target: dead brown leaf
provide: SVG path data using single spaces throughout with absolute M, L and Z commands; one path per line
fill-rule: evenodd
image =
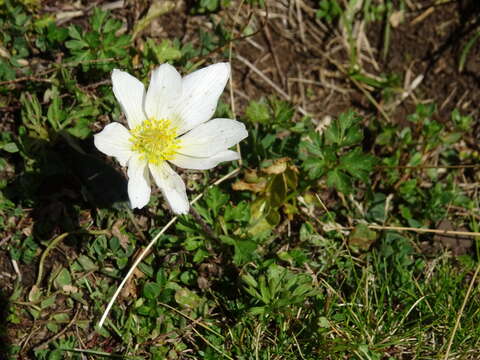
M 121 245 L 123 249 L 127 249 L 129 241 L 129 236 L 121 231 L 122 224 L 123 226 L 124 220 L 122 219 L 118 219 L 114 224 L 111 231 L 113 235 L 119 239 L 120 245 Z

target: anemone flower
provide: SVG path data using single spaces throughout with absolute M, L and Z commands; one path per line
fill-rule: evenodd
M 173 212 L 177 214 L 186 214 L 190 210 L 184 181 L 172 168 L 170 163 L 180 168 L 200 170 L 211 169 L 221 162 L 236 160 L 240 157 L 238 153 L 228 149 L 248 136 L 244 124 L 235 120 L 223 118 L 211 118 L 230 75 L 230 65 L 226 63 L 218 63 L 198 70 L 182 78 L 173 66 L 164 64 L 155 69 L 151 76 L 150 84 L 146 93 L 143 83 L 128 73 L 115 69 L 112 74 L 113 91 L 126 117 L 129 129 L 117 122 L 110 123 L 99 133 L 94 136 L 95 146 L 102 152 L 117 159 L 121 165 L 128 167 L 128 193 L 132 208 L 143 208 L 149 201 L 151 190 L 151 176 L 160 189 Z

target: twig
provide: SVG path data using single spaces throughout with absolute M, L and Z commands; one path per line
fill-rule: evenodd
M 18 278 L 19 283 L 22 279 L 22 274 L 19 268 L 17 261 L 15 259 L 11 259 L 12 265 L 14 269 L 14 270 L 18 277 Z
M 171 225 L 173 225 L 178 218 L 178 216 L 174 216 L 160 231 L 150 242 L 144 250 L 140 254 L 134 262 L 124 278 L 118 287 L 112 298 L 108 304 L 99 322 L 98 327 L 101 328 L 107 317 L 116 298 L 117 298 L 123 287 L 133 273 L 136 268 L 153 246 L 160 237 L 162 235 L 166 232 Z
M 480 270 L 480 263 L 479 263 L 471 280 L 466 294 L 465 295 L 463 302 L 457 316 L 455 323 L 454 328 L 451 334 L 447 348 L 444 358 L 444 360 L 448 360 L 452 344 L 453 344 L 454 337 L 459 326 L 462 315 L 466 305 L 468 299 L 473 288 L 475 281 Z
M 269 26 L 267 24 L 264 29 L 264 34 L 267 41 L 267 44 L 271 54 L 274 61 L 275 66 L 277 70 L 277 75 L 278 75 L 283 86 L 283 87 L 287 87 L 287 82 L 284 75 L 284 71 L 281 70 L 281 66 L 277 55 L 274 48 L 272 38 L 269 30 Z
M 112 297 L 107 306 L 98 324 L 98 326 L 100 329 L 103 325 L 115 301 L 122 289 L 125 284 L 131 276 L 136 268 L 153 246 L 164 233 L 175 223 L 179 216 L 174 216 L 160 231 L 150 242 L 144 250 L 140 254 L 132 265 Z M 218 185 L 227 179 L 237 174 L 240 170 L 240 167 L 231 172 L 221 178 L 215 182 L 211 185 L 207 187 L 207 189 L 212 187 Z M 199 199 L 203 197 L 203 192 L 194 198 L 190 203 L 192 205 L 198 201 Z
M 384 230 L 405 231 L 409 231 L 423 233 L 432 233 L 446 235 L 472 236 L 480 236 L 480 232 L 457 231 L 449 230 L 430 229 L 426 228 L 399 227 L 395 226 L 366 225 L 369 229 Z M 341 227 L 341 229 L 352 229 L 352 227 Z
M 197 211 L 192 207 L 190 207 L 190 213 L 193 217 L 197 223 L 201 225 L 203 230 L 210 238 L 214 240 L 218 240 L 212 228 L 205 221 Z
M 36 282 L 34 286 L 39 287 L 43 277 L 43 273 L 44 263 L 47 256 L 52 249 L 60 242 L 65 238 L 70 235 L 77 234 L 91 234 L 98 235 L 107 233 L 103 230 L 80 230 L 78 231 L 66 232 L 58 236 L 50 243 L 42 254 L 39 263 L 37 278 Z
M 236 58 L 239 60 L 252 70 L 254 72 L 261 77 L 263 81 L 264 81 L 276 91 L 286 100 L 291 102 L 292 100 L 290 96 L 271 80 L 261 71 L 253 64 L 248 60 L 242 56 L 238 54 L 237 53 Z M 303 115 L 306 116 L 310 116 L 306 110 L 299 106 L 296 106 L 297 110 Z
M 116 60 L 116 58 L 106 58 L 104 59 L 99 59 L 85 60 L 77 61 L 61 64 L 56 64 L 55 68 L 48 69 L 37 74 L 38 77 L 26 76 L 18 78 L 11 80 L 4 81 L 0 81 L 0 86 L 5 85 L 31 80 L 47 82 L 52 82 L 47 79 L 43 79 L 37 78 L 41 75 L 45 75 L 58 70 L 63 67 L 73 67 L 84 64 L 91 64 L 105 62 L 110 62 Z
M 378 168 L 387 168 L 414 169 L 433 169 L 437 168 L 442 169 L 452 169 L 473 168 L 479 168 L 480 164 L 463 164 L 459 165 L 420 165 L 416 166 L 400 165 L 386 166 L 388 165 L 381 165 L 375 166 Z
M 50 243 L 42 254 L 39 263 L 37 278 L 35 285 L 35 286 L 39 287 L 42 280 L 43 274 L 44 263 L 47 256 L 52 249 L 60 242 L 70 234 L 69 231 L 58 236 L 53 240 Z
M 169 305 L 165 303 L 160 302 L 159 305 L 163 306 L 177 313 L 182 316 L 191 321 L 193 325 L 196 324 L 200 325 L 200 326 L 209 331 L 223 338 L 225 337 L 201 322 L 197 319 L 194 319 L 190 317 L 182 312 Z M 223 352 L 222 351 L 222 350 L 218 348 L 214 345 L 205 337 L 197 330 L 196 330 L 194 326 L 191 326 L 192 330 L 207 344 L 220 354 L 230 360 L 233 360 L 233 358 Z
M 229 79 L 229 90 L 230 100 L 233 117 L 234 120 L 236 120 L 236 108 L 234 94 L 234 88 L 235 86 L 233 77 L 233 73 L 232 73 Z M 242 0 L 235 15 L 234 20 L 233 27 L 235 27 L 236 23 L 237 23 L 239 14 L 244 2 L 244 0 Z M 232 40 L 229 44 L 229 63 L 232 64 L 232 60 L 233 48 L 234 43 Z M 239 153 L 240 156 L 239 163 L 241 167 L 243 164 L 241 153 L 240 144 L 237 144 L 236 147 L 238 153 Z
M 346 75 L 351 82 L 361 91 L 385 119 L 389 123 L 391 123 L 391 119 L 385 111 L 380 105 L 366 89 L 356 80 L 355 80 L 343 66 L 333 59 L 331 57 L 327 56 L 327 57 L 331 63 L 335 65 L 342 73 Z
M 41 344 L 35 347 L 34 350 L 39 350 L 47 348 L 48 344 L 57 339 L 61 336 L 75 323 L 81 308 L 80 307 L 80 303 L 77 303 L 76 310 L 74 316 L 68 324 L 59 332 Z

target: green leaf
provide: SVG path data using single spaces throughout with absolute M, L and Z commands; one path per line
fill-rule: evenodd
M 282 173 L 276 175 L 274 175 L 267 189 L 266 198 L 270 203 L 272 207 L 277 207 L 282 205 L 285 201 L 287 193 L 287 185 Z
M 164 39 L 159 46 L 153 47 L 153 50 L 159 63 L 162 63 L 175 60 L 180 59 L 182 55 L 180 49 L 173 45 L 171 40 Z
M 90 258 L 85 255 L 80 255 L 77 259 L 77 260 L 85 272 L 94 271 L 98 269 L 98 266 L 94 264 L 94 263 Z
M 80 32 L 78 27 L 74 25 L 70 25 L 72 26 L 69 26 L 68 31 L 69 36 L 73 38 L 74 39 L 81 40 L 82 38 L 82 36 Z
M 61 270 L 56 277 L 54 281 L 54 286 L 58 289 L 62 289 L 64 286 L 69 285 L 70 285 L 72 280 L 71 277 L 70 273 L 66 268 L 62 268 Z
M 336 144 L 340 146 L 350 146 L 360 142 L 363 138 L 363 132 L 357 124 L 359 120 L 355 113 L 353 111 L 349 111 L 341 114 L 336 120 L 335 118 L 325 132 L 325 139 L 331 143 Z
M 345 170 L 351 175 L 367 183 L 375 162 L 375 158 L 373 156 L 363 153 L 360 147 L 356 148 L 340 158 L 340 164 L 338 168 Z
M 256 253 L 257 243 L 253 242 L 255 241 L 241 239 L 223 235 L 220 236 L 221 241 L 227 244 L 234 246 L 234 255 L 233 259 L 235 264 L 240 265 L 248 262 L 252 260 L 257 256 Z
M 377 233 L 374 231 L 368 228 L 368 226 L 364 224 L 358 224 L 351 233 L 348 239 L 348 244 L 351 249 L 356 252 L 361 251 L 367 251 L 376 240 L 377 238 Z
M 245 222 L 249 221 L 250 215 L 250 208 L 249 203 L 245 201 L 241 201 L 241 202 L 235 205 L 236 206 L 227 205 L 225 209 L 224 218 L 226 222 L 235 221 L 236 223 L 241 222 Z
M 201 239 L 197 238 L 187 238 L 183 244 L 183 245 L 187 251 L 192 251 L 198 249 L 201 245 L 202 247 L 203 242 Z
M 103 33 L 114 33 L 119 29 L 121 28 L 122 24 L 121 22 L 113 18 L 109 18 L 106 22 L 103 28 Z
M 202 299 L 194 292 L 186 288 L 179 288 L 175 293 L 175 299 L 178 304 L 183 306 L 184 307 L 192 309 L 196 308 L 202 303 Z
M 0 147 L 4 150 L 10 153 L 15 153 L 19 151 L 18 147 L 17 146 L 14 142 L 11 142 L 4 144 Z
M 152 300 L 157 298 L 160 294 L 162 290 L 162 287 L 157 283 L 152 282 L 148 282 L 144 285 L 143 290 L 143 294 L 147 299 L 151 299 Z
M 269 108 L 268 104 L 263 100 L 259 101 L 260 102 L 252 101 L 250 102 L 245 111 L 247 118 L 250 122 L 255 123 L 267 124 L 271 119 Z
M 223 192 L 217 187 L 213 187 L 211 188 L 210 188 L 205 196 L 205 200 L 208 206 L 213 212 L 215 216 L 218 215 L 219 209 L 227 203 L 229 199 L 229 195 Z
M 72 50 L 77 50 L 81 49 L 86 48 L 89 46 L 88 43 L 83 40 L 67 40 L 65 44 L 66 47 Z
M 209 254 L 207 251 L 201 248 L 196 251 L 194 256 L 193 258 L 193 262 L 199 264 L 197 263 L 201 263 L 204 259 L 208 258 Z
M 101 28 L 105 19 L 108 14 L 107 12 L 103 11 L 98 7 L 94 7 L 94 11 L 93 15 L 91 19 L 91 25 L 93 30 L 98 33 L 101 31 Z
M 83 118 L 76 121 L 75 125 L 67 130 L 70 134 L 80 139 L 84 139 L 91 135 L 91 131 L 89 127 L 90 123 L 89 119 Z
M 248 240 L 237 240 L 235 243 L 235 251 L 234 255 L 233 260 L 235 264 L 240 265 L 244 264 L 252 260 L 256 257 L 256 253 L 257 245 L 254 241 Z
M 334 170 L 328 172 L 327 177 L 327 185 L 330 187 L 334 187 L 339 191 L 345 194 L 348 194 L 352 192 L 352 187 L 351 180 L 349 176 L 338 169 L 334 169 Z

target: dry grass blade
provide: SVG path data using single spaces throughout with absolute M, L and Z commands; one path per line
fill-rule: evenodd
M 116 299 L 119 295 L 124 286 L 140 263 L 149 252 L 153 246 L 164 233 L 175 223 L 179 216 L 174 216 L 160 231 L 150 242 L 144 250 L 140 254 L 136 259 L 125 276 L 112 297 L 105 310 L 97 326 L 101 329 Z M 239 167 L 228 174 L 218 180 L 208 187 L 209 188 L 220 184 L 224 181 L 233 176 L 237 174 L 240 170 Z M 189 203 L 192 205 L 202 198 L 203 194 L 199 194 Z

